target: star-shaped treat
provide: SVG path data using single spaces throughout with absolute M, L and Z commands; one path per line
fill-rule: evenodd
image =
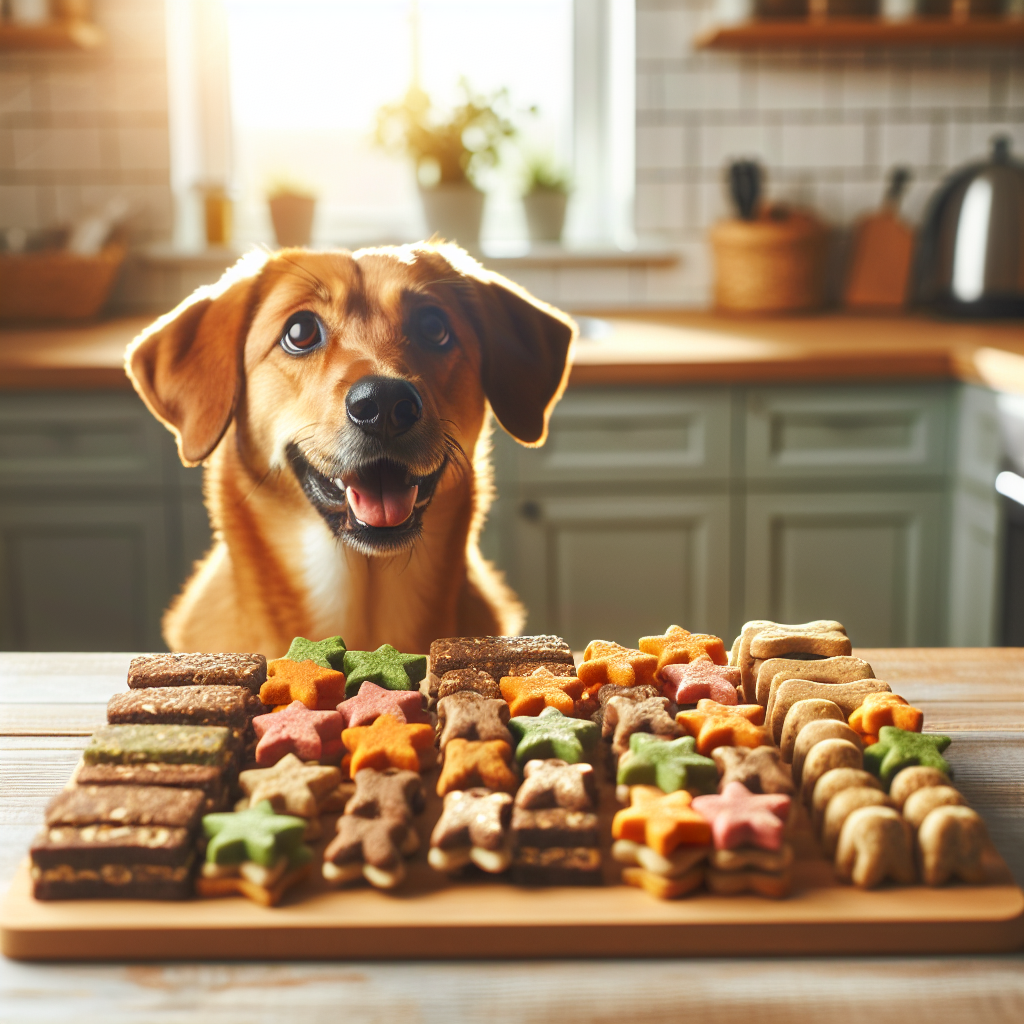
M 319 641 L 314 641 L 301 637 L 294 637 L 284 658 L 299 662 L 304 661 L 311 661 L 324 668 L 342 672 L 346 646 L 344 640 L 339 636 L 332 636 Z
M 685 712 L 686 714 L 701 713 L 709 715 L 735 715 L 743 718 L 755 725 L 764 725 L 765 709 L 757 703 L 722 704 L 709 698 L 703 698 L 698 701 L 695 709 Z
M 271 768 L 242 771 L 239 776 L 239 784 L 253 806 L 265 800 L 269 801 L 276 812 L 310 818 L 318 815 L 320 804 L 342 782 L 341 771 L 335 767 L 304 764 L 295 754 L 288 753 Z
M 573 715 L 576 701 L 583 697 L 584 683 L 576 677 L 555 676 L 550 670 L 542 667 L 527 676 L 505 676 L 500 679 L 501 696 L 508 704 L 512 716 L 537 716 L 547 707 L 552 707 L 567 715 Z
M 350 697 L 355 695 L 363 682 L 369 681 L 390 690 L 414 690 L 426 675 L 427 658 L 423 655 L 401 653 L 387 643 L 373 651 L 347 651 L 344 657 L 344 670 L 347 678 L 346 695 Z
M 741 783 L 752 793 L 794 795 L 795 789 L 790 768 L 783 763 L 780 750 L 772 746 L 761 746 L 754 748 L 721 746 L 714 749 L 711 756 L 721 775 L 719 786 L 720 791 L 733 782 Z
M 599 736 L 599 729 L 595 723 L 567 717 L 555 708 L 547 707 L 536 717 L 515 717 L 510 719 L 509 728 L 517 742 L 515 756 L 520 765 L 535 758 L 559 758 L 569 763 L 583 762 L 594 749 Z
M 408 825 L 401 818 L 369 818 L 345 814 L 338 819 L 336 835 L 324 852 L 324 862 L 338 866 L 357 864 L 366 864 L 383 871 L 394 871 L 401 863 L 402 858 L 401 849 L 408 836 Z
M 255 753 L 256 763 L 262 767 L 274 765 L 290 752 L 303 761 L 335 761 L 342 752 L 342 720 L 337 711 L 313 711 L 300 701 L 296 700 L 277 714 L 260 715 L 252 720 L 253 728 L 258 741 Z
M 392 768 L 383 769 L 363 768 L 354 775 L 355 792 L 345 805 L 344 814 L 373 818 L 395 818 L 408 821 L 424 808 L 425 800 L 422 777 L 414 771 Z
M 659 687 L 648 684 L 644 684 L 632 687 L 626 687 L 613 684 L 605 684 L 591 697 L 585 699 L 591 703 L 596 702 L 598 706 L 590 716 L 602 729 L 605 710 L 610 700 L 615 697 L 622 697 L 628 700 L 637 701 L 660 697 L 663 695 Z
M 588 696 L 595 695 L 602 685 L 612 684 L 629 687 L 646 684 L 654 685 L 658 659 L 654 656 L 607 641 L 595 640 L 589 643 L 584 653 L 584 659 L 578 668 L 578 676 L 583 683 Z
M 920 709 L 910 706 L 904 698 L 890 692 L 880 692 L 867 694 L 862 705 L 851 713 L 848 720 L 850 727 L 860 735 L 865 746 L 871 745 L 878 742 L 880 729 L 884 726 L 891 726 L 906 731 L 919 733 L 923 726 L 923 713 Z
M 953 773 L 948 762 L 940 755 L 952 742 L 950 737 L 934 734 L 922 734 L 903 730 L 890 726 L 882 726 L 879 731 L 879 741 L 863 750 L 864 768 L 878 776 L 887 787 L 897 773 L 908 766 L 917 765 L 934 768 L 950 777 Z
M 658 658 L 657 669 L 660 672 L 670 665 L 705 660 L 724 667 L 728 663 L 723 641 L 716 636 L 705 634 L 694 634 L 676 625 L 670 625 L 664 635 L 642 637 L 638 644 L 640 651 Z
M 530 809 L 559 807 L 574 811 L 585 811 L 595 809 L 597 801 L 597 790 L 594 770 L 591 765 L 583 763 L 569 764 L 560 758 L 528 760 L 523 769 L 524 780 L 515 798 L 515 806 Z
M 415 771 L 421 769 L 418 751 L 425 750 L 432 745 L 434 730 L 430 725 L 401 723 L 393 715 L 385 714 L 378 717 L 371 725 L 351 727 L 342 731 L 342 742 L 349 752 L 343 760 L 343 765 L 353 776 L 363 768 L 376 768 L 381 770 L 391 767 Z
M 911 826 L 894 808 L 883 806 L 866 806 L 854 810 L 846 819 L 841 830 L 835 860 L 836 874 L 842 879 L 863 888 L 874 888 L 888 878 L 899 884 L 912 885 L 916 879 L 913 852 L 913 831 Z
M 511 745 L 513 738 L 506 725 L 509 719 L 509 706 L 504 700 L 485 697 L 473 691 L 459 691 L 439 700 L 437 705 L 438 717 L 438 746 L 442 751 L 453 738 L 462 738 L 473 740 L 503 740 Z
M 739 746 L 754 747 L 771 744 L 771 737 L 764 727 L 756 725 L 738 709 L 756 707 L 763 714 L 763 710 L 757 705 L 740 705 L 733 707 L 715 704 L 716 711 L 704 710 L 682 711 L 677 714 L 676 721 L 681 731 L 695 737 L 697 752 L 707 756 L 718 746 Z
M 511 819 L 512 797 L 508 794 L 477 787 L 462 791 L 452 791 L 445 794 L 442 814 L 431 833 L 430 846 L 442 849 L 469 846 L 490 850 L 498 850 L 504 845 Z
M 784 823 L 790 809 L 791 797 L 780 794 L 752 794 L 741 782 L 731 782 L 718 794 L 698 796 L 693 801 L 693 809 L 703 816 L 711 826 L 716 849 L 726 850 L 748 845 L 776 851 L 781 847 Z
M 665 858 L 682 845 L 705 846 L 712 842 L 711 828 L 705 819 L 692 808 L 690 794 L 682 789 L 668 794 L 655 787 L 639 785 L 630 789 L 631 806 L 616 813 L 612 825 L 612 837 L 617 840 L 624 839 L 646 845 Z
M 383 714 L 388 714 L 400 721 L 409 724 L 427 724 L 431 722 L 430 716 L 423 707 L 423 699 L 418 690 L 390 690 L 368 681 L 359 685 L 358 694 L 337 705 L 337 710 L 342 717 L 345 728 L 369 725 Z
M 707 659 L 668 665 L 658 673 L 663 684 L 663 694 L 679 705 L 695 704 L 702 699 L 709 699 L 724 705 L 734 705 L 738 703 L 737 689 L 740 683 L 740 670 L 734 667 L 718 665 Z
M 475 787 L 483 787 L 491 790 L 514 793 L 519 785 L 519 779 L 511 766 L 512 750 L 509 744 L 502 740 L 478 741 L 455 738 L 446 745 L 444 763 L 437 784 L 437 794 L 441 797 L 454 790 L 465 790 Z
M 687 789 L 707 793 L 713 792 L 717 787 L 718 773 L 713 760 L 696 753 L 696 742 L 693 737 L 684 737 L 671 741 L 664 741 L 650 734 L 636 733 L 630 738 L 630 750 L 620 758 L 617 775 L 617 784 L 630 786 L 641 785 L 656 786 L 665 792 Z
M 618 696 L 610 699 L 605 707 L 602 722 L 602 737 L 606 738 L 612 737 L 612 752 L 619 756 L 629 749 L 630 738 L 634 733 L 643 732 L 661 736 L 670 740 L 680 734 L 677 725 L 668 712 L 668 698 L 659 697 L 638 701 L 632 701 Z
M 337 705 L 344 697 L 346 680 L 343 674 L 332 669 L 323 667 L 312 661 L 294 661 L 283 657 L 268 663 L 268 678 L 259 691 L 260 700 L 264 705 L 286 706 L 297 700 L 312 710 L 325 711 L 334 711 Z
M 251 861 L 269 869 L 285 854 L 294 865 L 307 860 L 310 853 L 301 840 L 308 823 L 301 817 L 276 814 L 269 800 L 265 800 L 244 811 L 208 814 L 202 819 L 203 829 L 207 838 L 206 861 L 213 864 L 230 865 Z

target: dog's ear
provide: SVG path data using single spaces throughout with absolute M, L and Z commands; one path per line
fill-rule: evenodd
M 254 307 L 259 275 L 267 259 L 262 253 L 240 261 L 214 285 L 202 287 L 172 311 L 156 321 L 129 344 L 125 358 L 126 374 L 151 412 L 175 434 L 180 460 L 189 467 L 199 464 L 213 451 L 225 432 L 234 413 L 242 383 L 242 350 Z

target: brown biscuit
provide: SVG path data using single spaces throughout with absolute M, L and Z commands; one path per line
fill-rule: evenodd
M 987 873 L 983 864 L 983 854 L 988 845 L 988 837 L 984 823 L 978 814 L 967 806 L 937 806 L 923 820 L 917 833 L 917 848 L 922 880 L 929 886 L 939 886 L 956 877 L 970 884 L 982 884 L 987 881 Z
M 157 786 L 181 789 L 197 789 L 203 792 L 206 799 L 204 814 L 222 810 L 227 806 L 227 788 L 224 768 L 219 766 L 186 764 L 167 764 L 156 762 L 147 762 L 139 764 L 114 764 L 80 765 L 75 775 L 75 782 L 81 786 Z
M 744 847 L 728 850 L 717 850 L 712 853 L 710 861 L 712 867 L 718 870 L 728 872 L 740 871 L 752 869 L 763 872 L 780 873 L 787 870 L 792 866 L 794 859 L 793 847 L 785 842 L 776 852 L 753 847 Z
M 517 848 L 513 865 L 513 880 L 519 885 L 599 885 L 602 881 L 600 849 L 593 847 L 524 847 Z
M 602 737 L 612 739 L 611 749 L 614 754 L 621 755 L 629 749 L 630 737 L 636 732 L 645 732 L 671 740 L 678 736 L 679 730 L 674 719 L 668 712 L 670 703 L 665 697 L 653 697 L 646 699 L 629 699 L 623 696 L 614 696 L 605 704 L 602 722 Z
M 346 814 L 338 818 L 336 835 L 324 852 L 324 862 L 338 866 L 356 863 L 368 864 L 374 868 L 392 872 L 401 864 L 402 858 L 401 850 L 408 837 L 408 824 L 400 818 L 369 818 Z
M 79 785 L 61 791 L 51 801 L 46 812 L 46 824 L 50 826 L 79 826 L 110 824 L 133 826 L 161 826 L 192 829 L 197 827 L 204 809 L 205 797 L 201 791 L 192 789 L 171 789 L 149 786 L 85 786 Z
M 704 883 L 705 869 L 704 865 L 698 865 L 680 875 L 666 876 L 651 872 L 641 867 L 627 867 L 623 869 L 622 880 L 625 884 L 639 888 L 659 899 L 671 899 L 680 897 L 699 888 Z
M 502 740 L 514 746 L 513 738 L 507 727 L 510 715 L 509 706 L 504 699 L 485 697 L 474 691 L 460 691 L 439 699 L 437 706 L 438 723 L 436 744 L 442 751 L 451 739 L 460 737 L 470 740 Z
M 793 749 L 792 766 L 792 777 L 797 786 L 801 782 L 803 768 L 807 755 L 816 744 L 827 739 L 846 739 L 859 747 L 863 746 L 861 738 L 845 721 L 822 719 L 809 723 L 800 730 Z
M 826 772 L 838 768 L 846 768 L 859 769 L 863 768 L 863 753 L 860 747 L 847 740 L 841 739 L 828 739 L 820 742 L 811 749 L 804 762 L 801 779 L 801 790 L 805 804 L 811 806 L 816 783 Z
M 792 764 L 795 743 L 800 731 L 807 725 L 818 720 L 831 720 L 845 723 L 846 719 L 841 709 L 833 701 L 820 698 L 797 701 L 790 709 L 784 721 L 782 733 L 779 744 L 783 760 Z
M 513 811 L 511 825 L 514 844 L 517 848 L 521 846 L 542 848 L 551 847 L 597 847 L 599 843 L 598 817 L 594 812 L 572 810 L 562 807 L 549 807 L 533 809 L 516 806 Z
M 911 827 L 894 808 L 883 806 L 865 806 L 854 811 L 846 818 L 840 833 L 835 862 L 837 876 L 843 881 L 851 882 L 861 888 L 874 888 L 887 879 L 902 885 L 912 885 L 916 879 L 913 856 L 913 835 Z
M 768 898 L 779 899 L 789 896 L 792 886 L 792 870 L 788 869 L 778 873 L 760 871 L 753 869 L 734 871 L 724 871 L 709 867 L 705 874 L 705 883 L 710 893 L 718 895 L 737 895 L 749 892 Z
M 501 699 L 500 688 L 496 679 L 487 673 L 475 668 L 451 670 L 439 678 L 431 673 L 430 696 L 439 700 L 458 692 L 471 691 L 491 699 Z
M 205 685 L 242 686 L 257 694 L 267 677 L 267 660 L 262 654 L 167 653 L 137 656 L 130 664 L 127 681 L 130 688 Z
M 813 655 L 824 658 L 851 655 L 852 645 L 842 624 L 833 620 L 817 620 L 795 625 L 772 623 L 752 636 L 749 648 L 750 659 L 765 660 L 794 654 Z
M 238 730 L 246 728 L 253 717 L 271 711 L 246 687 L 217 685 L 183 686 L 173 687 L 150 687 L 119 693 L 111 697 L 107 707 L 107 720 L 109 724 L 157 724 L 223 726 Z
M 752 793 L 793 795 L 794 785 L 789 767 L 783 763 L 778 748 L 767 746 L 752 748 L 722 746 L 714 749 L 710 754 L 721 776 L 718 785 L 719 792 L 724 792 L 725 787 L 732 782 L 740 782 Z
M 526 661 L 512 663 L 506 674 L 513 677 L 530 675 L 540 668 L 545 669 L 556 677 L 577 677 L 577 671 L 574 662 L 555 662 L 551 661 L 535 662 Z
M 882 792 L 882 786 L 877 777 L 862 769 L 838 768 L 829 771 L 820 777 L 814 788 L 811 808 L 813 828 L 816 834 L 820 834 L 821 829 L 827 807 L 833 796 L 847 788 L 862 787 L 874 788 Z
M 407 821 L 422 811 L 425 805 L 425 796 L 422 778 L 417 772 L 394 768 L 379 769 L 365 768 L 357 772 L 354 779 L 355 792 L 345 805 L 344 814 L 370 818 L 384 817 Z
M 840 684 L 824 684 L 805 680 L 791 679 L 783 683 L 776 692 L 775 699 L 766 712 L 766 722 L 771 731 L 776 743 L 780 743 L 786 714 L 796 702 L 807 699 L 827 699 L 838 705 L 847 718 L 864 700 L 869 693 L 882 692 L 892 692 L 889 684 L 881 680 L 863 680 Z
M 739 635 L 734 642 L 729 658 L 730 665 L 740 669 L 741 677 L 741 687 L 745 702 L 751 703 L 755 702 L 756 690 L 756 672 L 750 652 L 750 643 L 758 632 L 774 624 L 769 620 L 752 620 L 744 624 Z
M 470 846 L 492 851 L 497 851 L 505 845 L 512 812 L 512 797 L 504 793 L 494 792 L 485 788 L 477 787 L 466 790 L 453 791 L 445 795 L 442 813 L 431 834 L 430 845 L 443 850 L 459 847 Z
M 593 766 L 585 763 L 567 763 L 559 758 L 529 760 L 523 770 L 524 780 L 515 797 L 515 806 L 527 809 L 538 809 L 548 807 L 558 807 L 575 811 L 586 811 L 594 809 L 597 804 L 597 786 Z
M 825 856 L 834 859 L 842 827 L 846 819 L 853 811 L 865 806 L 882 806 L 893 807 L 894 803 L 887 795 L 872 787 L 853 787 L 840 791 L 829 801 L 824 816 L 820 838 Z
M 547 662 L 573 665 L 574 661 L 569 647 L 562 638 L 550 635 L 513 637 L 476 637 L 444 638 L 433 641 L 430 648 L 430 663 L 433 672 L 440 678 L 452 670 L 472 667 L 483 670 L 496 679 L 510 674 L 509 670 L 512 664 L 538 666 Z
M 596 697 L 598 708 L 590 716 L 593 721 L 603 728 L 604 712 L 610 700 L 615 697 L 622 697 L 628 700 L 639 701 L 662 697 L 662 694 L 658 687 L 650 684 L 641 684 L 633 687 L 606 684 L 597 691 Z M 677 709 L 670 701 L 667 711 L 673 719 Z
M 104 868 L 109 865 L 151 864 L 177 866 L 190 863 L 193 855 L 194 831 L 186 828 L 148 825 L 140 826 L 113 824 L 98 824 L 79 827 L 67 825 L 48 826 L 37 837 L 30 850 L 33 864 L 42 868 L 64 866 L 75 871 Z
M 950 786 L 931 786 L 917 789 L 905 800 L 904 805 L 901 809 L 903 815 L 915 829 L 919 829 L 924 820 L 931 811 L 942 806 L 966 806 L 966 801 L 956 789 Z
M 897 773 L 890 784 L 889 791 L 901 812 L 906 801 L 912 793 L 921 788 L 936 786 L 950 786 L 950 777 L 943 772 L 933 767 L 914 765 L 905 768 Z
M 782 658 L 774 658 L 763 661 L 758 668 L 756 684 L 756 702 L 768 708 L 773 690 L 789 679 L 797 678 L 815 682 L 834 684 L 850 682 L 874 677 L 874 673 L 869 663 L 853 656 L 840 656 L 813 660 Z

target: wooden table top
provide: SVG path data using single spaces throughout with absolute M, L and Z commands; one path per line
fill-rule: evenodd
M 714 384 L 870 380 L 959 379 L 1024 394 L 1024 325 L 1017 323 L 953 323 L 921 317 L 872 317 L 835 314 L 780 318 L 731 317 L 709 312 L 627 312 L 600 315 L 606 327 L 577 344 L 571 386 L 637 384 Z M 131 389 L 122 369 L 125 346 L 152 318 L 134 317 L 106 321 L 82 327 L 0 328 L 0 390 Z
M 0 1021 L 101 1020 L 106 1024 L 200 1020 L 257 1024 L 296 1015 L 309 1024 L 342 1016 L 348 1023 L 375 1020 L 564 1022 L 589 1020 L 678 1021 L 692 1015 L 713 1022 L 756 1019 L 767 1024 L 833 1023 L 837 1010 L 866 1015 L 875 1024 L 918 1019 L 1017 1022 L 1024 1017 L 1024 953 L 1002 956 L 884 958 L 588 961 L 463 963 L 294 963 L 95 965 L 53 966 L 0 961 Z M 994 840 L 1020 884 L 1024 878 L 1024 649 L 857 650 L 897 692 L 925 711 L 927 729 L 954 735 L 948 754 L 965 797 L 985 817 Z M 0 888 L 5 889 L 39 825 L 48 799 L 65 784 L 91 731 L 102 722 L 108 696 L 124 688 L 130 654 L 56 654 L 0 653 L 0 771 L 5 799 L 0 800 Z

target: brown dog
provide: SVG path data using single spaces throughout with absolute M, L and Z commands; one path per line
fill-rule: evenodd
M 490 502 L 488 406 L 506 432 L 528 447 L 544 443 L 550 411 L 564 390 L 576 328 L 571 319 L 481 266 L 452 244 L 421 244 L 359 251 L 251 253 L 210 287 L 204 287 L 133 340 L 125 356 L 128 375 L 151 411 L 175 434 L 183 463 L 206 465 L 205 497 L 216 543 L 164 617 L 164 635 L 172 650 L 257 651 L 279 657 L 295 635 L 318 638 L 340 633 L 354 650 L 390 643 L 402 651 L 425 652 L 437 636 L 516 633 L 523 623 L 523 608 L 478 549 L 478 536 Z

